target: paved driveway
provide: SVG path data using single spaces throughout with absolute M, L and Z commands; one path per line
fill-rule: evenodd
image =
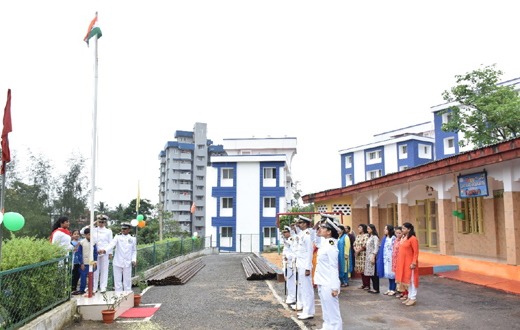
M 122 324 L 104 325 L 98 322 L 82 322 L 67 329 L 118 329 L 147 330 L 170 329 L 221 329 L 225 330 L 260 329 L 272 329 L 289 330 L 321 328 L 321 308 L 316 290 L 317 313 L 315 319 L 298 324 L 290 317 L 295 315 L 284 309 L 270 287 L 274 288 L 277 296 L 283 299 L 284 285 L 275 281 L 246 281 L 240 260 L 248 254 L 222 254 L 218 256 L 207 256 L 203 258 L 206 265 L 200 272 L 185 285 L 175 286 L 153 287 L 143 297 L 142 304 L 162 303 L 161 308 L 147 324 Z M 417 306 L 410 307 L 404 306 L 394 297 L 367 294 L 364 290 L 356 289 L 361 283 L 357 279 L 352 281 L 352 286 L 340 293 L 340 306 L 345 329 L 520 329 L 520 296 L 513 295 L 474 285 L 432 276 L 421 277 Z M 381 291 L 386 291 L 387 281 L 383 280 Z

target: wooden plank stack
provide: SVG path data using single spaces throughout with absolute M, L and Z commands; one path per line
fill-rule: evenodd
M 247 280 L 253 280 L 270 279 L 276 277 L 276 272 L 263 261 L 259 258 L 253 258 L 248 256 L 242 260 L 242 264 L 246 275 Z
M 194 260 L 186 261 L 174 265 L 158 273 L 149 279 L 147 281 L 149 285 L 163 286 L 168 285 L 179 285 L 184 284 L 193 277 L 196 273 L 202 269 L 205 265 L 202 261 L 202 257 Z

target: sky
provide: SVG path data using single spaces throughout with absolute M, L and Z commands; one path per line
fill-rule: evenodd
M 158 203 L 159 167 L 158 155 L 177 130 L 191 130 L 196 122 L 208 123 L 208 139 L 219 145 L 227 138 L 296 137 L 298 145 L 292 168 L 294 182 L 298 180 L 304 194 L 341 187 L 339 150 L 371 142 L 374 134 L 433 120 L 429 107 L 443 103 L 442 92 L 455 85 L 455 76 L 495 63 L 504 73 L 503 80 L 519 77 L 517 18 L 520 3 L 512 1 L 279 1 L 218 1 L 91 1 L 80 3 L 73 1 L 1 1 L 0 7 L 0 107 L 4 107 L 8 88 L 12 89 L 12 132 L 9 136 L 10 145 L 22 162 L 28 150 L 51 159 L 58 173 L 67 172 L 66 161 L 76 152 L 91 160 L 94 77 L 94 47 L 88 48 L 83 39 L 97 10 L 103 35 L 98 44 L 98 145 L 96 175 L 96 203 L 102 201 L 113 207 L 136 198 L 139 180 L 141 197 Z

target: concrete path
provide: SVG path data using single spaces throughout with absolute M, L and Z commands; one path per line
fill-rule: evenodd
M 247 281 L 240 262 L 247 254 L 223 254 L 216 256 L 207 256 L 203 258 L 206 265 L 200 272 L 185 285 L 177 286 L 153 287 L 143 296 L 142 304 L 162 303 L 161 309 L 153 316 L 150 322 L 129 324 L 117 322 L 112 325 L 104 325 L 99 322 L 82 322 L 66 329 L 125 329 L 138 330 L 189 329 L 222 329 L 226 330 L 259 329 L 278 329 L 282 330 L 316 329 L 322 326 L 321 308 L 316 290 L 317 313 L 315 319 L 298 323 L 294 322 L 295 314 L 286 310 L 280 302 L 284 294 L 284 285 L 275 281 Z M 420 280 L 418 302 L 416 306 L 409 307 L 402 305 L 398 299 L 382 295 L 372 295 L 356 288 L 361 284 L 359 279 L 352 280 L 352 286 L 340 293 L 340 306 L 345 329 L 520 329 L 520 296 L 434 276 L 423 276 Z M 383 279 L 381 291 L 385 292 L 387 288 L 387 281 Z

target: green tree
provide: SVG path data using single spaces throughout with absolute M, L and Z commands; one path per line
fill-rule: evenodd
M 73 220 L 85 217 L 87 208 L 88 186 L 88 179 L 84 173 L 85 167 L 85 159 L 80 155 L 74 155 L 68 160 L 69 168 L 69 172 L 61 177 L 61 182 L 57 188 L 57 199 L 55 202 L 55 211 L 61 216 L 67 216 Z
M 145 220 L 150 217 L 153 213 L 154 211 L 154 207 L 151 203 L 151 201 L 147 199 L 140 199 L 139 214 L 141 214 L 144 216 Z M 137 215 L 136 210 L 136 200 L 138 199 L 133 199 L 130 203 L 125 209 L 123 215 L 123 219 L 120 219 L 127 221 L 132 219 L 136 219 Z
M 477 148 L 512 138 L 520 134 L 520 97 L 512 86 L 498 85 L 500 77 L 504 74 L 501 70 L 496 70 L 496 64 L 484 67 L 465 74 L 455 76 L 457 85 L 448 91 L 444 91 L 443 96 L 444 100 L 456 104 L 438 114 L 450 113 L 448 122 L 442 125 L 442 130 L 446 132 L 463 132 L 464 140 L 459 141 L 459 146 L 465 146 L 471 143 Z

